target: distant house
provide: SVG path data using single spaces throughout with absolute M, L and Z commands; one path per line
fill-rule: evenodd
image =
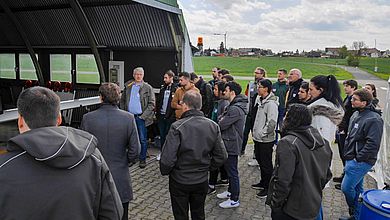
M 340 56 L 340 52 L 341 48 L 337 47 L 338 48 L 334 48 L 328 47 L 329 48 L 325 48 L 325 55 L 331 58 L 336 58 Z
M 390 56 L 390 51 L 388 48 L 386 51 L 382 51 L 381 53 L 381 57 L 389 58 Z
M 372 57 L 379 57 L 381 56 L 381 52 L 378 49 L 374 48 L 364 48 L 362 49 L 361 50 L 361 56 Z

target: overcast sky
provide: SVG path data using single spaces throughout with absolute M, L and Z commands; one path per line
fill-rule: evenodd
M 227 32 L 227 47 L 237 48 L 242 47 L 257 47 L 265 49 L 271 49 L 275 52 L 286 50 L 300 50 L 323 49 L 327 47 L 338 47 L 344 45 L 350 48 L 353 41 L 363 41 L 370 47 L 374 47 L 376 38 L 377 48 L 381 50 L 390 49 L 390 0 L 285 0 L 262 1 L 252 0 L 178 0 L 180 6 L 183 11 L 192 44 L 197 45 L 197 37 L 203 36 L 204 48 L 218 48 L 224 37 L 215 35 Z

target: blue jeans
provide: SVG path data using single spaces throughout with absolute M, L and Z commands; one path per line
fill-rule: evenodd
M 240 184 L 238 172 L 238 156 L 236 155 L 228 155 L 228 158 L 224 165 L 228 175 L 229 181 L 228 193 L 229 191 L 231 194 L 230 199 L 234 201 L 238 201 L 239 199 L 240 188 Z
M 145 120 L 141 119 L 139 116 L 135 116 L 135 119 L 138 133 L 141 146 L 141 151 L 139 157 L 140 161 L 144 161 L 146 160 L 147 146 L 147 130 L 145 124 Z
M 345 196 L 347 204 L 352 211 L 355 219 L 359 218 L 360 207 L 361 205 L 358 201 L 360 193 L 363 193 L 363 183 L 364 177 L 367 173 L 373 166 L 369 164 L 364 162 L 358 162 L 355 160 L 347 160 L 344 170 L 345 175 L 341 184 L 341 189 Z
M 160 134 L 161 142 L 161 147 L 164 145 L 166 138 L 167 135 L 170 128 L 170 127 L 174 121 L 174 119 L 167 119 L 163 116 L 165 115 L 161 115 L 158 119 L 158 126 Z

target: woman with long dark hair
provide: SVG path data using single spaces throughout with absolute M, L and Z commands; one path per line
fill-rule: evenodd
M 335 140 L 335 136 L 338 124 L 341 122 L 344 114 L 343 105 L 342 99 L 340 93 L 340 88 L 337 80 L 334 75 L 319 75 L 314 77 L 310 80 L 309 91 L 311 97 L 311 101 L 308 106 L 311 111 L 313 116 L 311 125 L 319 130 L 320 133 L 325 139 L 331 143 Z
M 282 130 L 282 137 L 277 145 L 276 154 L 275 170 L 271 179 L 266 203 L 271 206 L 272 211 L 271 216 L 273 220 L 313 219 L 316 219 L 320 211 L 322 196 L 322 191 L 331 177 L 330 162 L 331 164 L 332 153 L 329 143 L 322 137 L 318 130 L 311 126 L 312 118 L 311 113 L 305 105 L 301 104 L 290 105 L 283 123 Z

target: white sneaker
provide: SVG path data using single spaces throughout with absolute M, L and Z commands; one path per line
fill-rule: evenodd
M 160 153 L 156 156 L 156 160 L 159 161 L 160 161 L 161 157 L 161 153 Z
M 229 199 L 231 195 L 231 193 L 227 191 L 222 192 L 224 193 L 217 194 L 217 198 L 222 199 Z
M 258 160 L 252 159 L 249 163 L 248 161 L 248 166 L 259 166 L 258 162 L 256 161 Z
M 234 208 L 239 206 L 240 204 L 240 202 L 238 201 L 234 201 L 229 199 L 219 204 L 220 207 L 223 208 Z

